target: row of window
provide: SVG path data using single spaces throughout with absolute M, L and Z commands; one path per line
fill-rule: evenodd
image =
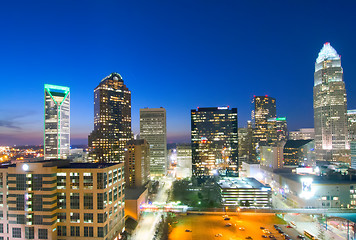
M 32 227 L 26 227 L 25 230 L 25 236 L 22 236 L 21 232 L 21 228 L 13 228 L 12 231 L 12 236 L 13 238 L 17 238 L 24 239 L 22 238 L 29 239 L 34 239 L 34 228 Z M 46 229 L 38 229 L 38 239 L 48 239 L 48 230 Z
M 80 226 L 70 226 L 70 233 L 67 234 L 67 226 L 58 226 L 57 229 L 57 236 L 67 236 L 80 237 Z M 108 232 L 107 225 L 103 226 L 105 227 L 97 227 L 97 237 L 104 237 L 106 236 Z M 84 237 L 94 237 L 94 227 L 84 227 Z

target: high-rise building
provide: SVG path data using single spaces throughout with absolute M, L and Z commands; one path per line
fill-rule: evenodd
M 275 169 L 282 168 L 283 166 L 283 146 L 284 144 L 283 143 L 278 146 L 261 146 L 260 149 L 260 165 L 264 167 Z
M 230 107 L 212 107 L 208 108 L 199 108 L 196 110 L 191 110 L 191 132 L 192 154 L 192 173 L 196 176 L 211 176 L 217 174 L 234 176 L 238 176 L 238 129 L 237 108 L 228 109 Z
M 140 139 L 146 139 L 150 147 L 150 176 L 157 177 L 166 175 L 167 169 L 167 146 L 166 113 L 166 109 L 162 108 L 148 108 L 140 109 Z
M 247 121 L 247 128 L 239 128 L 238 131 L 238 146 L 239 152 L 238 150 L 239 162 L 240 167 L 242 163 L 243 162 L 256 162 L 256 151 L 254 147 L 253 136 L 253 129 L 251 121 Z
M 44 87 L 45 100 L 44 129 L 44 159 L 62 159 L 67 158 L 69 154 L 70 144 L 70 90 L 68 87 L 45 84 Z
M 144 139 L 137 140 L 132 140 L 128 141 L 125 154 L 125 178 L 126 186 L 130 188 L 136 188 L 145 186 L 148 183 L 150 175 L 150 151 L 148 142 Z
M 177 178 L 184 178 L 191 177 L 192 173 L 192 152 L 191 145 L 189 144 L 179 144 L 176 149 L 177 153 L 177 165 L 176 170 Z
M 356 139 L 356 110 L 347 110 L 348 127 L 349 135 L 349 141 L 355 141 Z
M 0 211 L 1 215 L 0 224 L 0 238 L 12 240 L 25 239 L 34 239 L 63 240 L 76 239 L 81 240 L 88 239 L 120 239 L 125 225 L 125 214 L 124 167 L 123 163 L 119 164 L 109 163 L 102 164 L 96 163 L 69 163 L 69 160 L 50 160 L 48 161 L 26 161 L 0 167 Z
M 284 166 L 315 166 L 315 143 L 313 139 L 310 139 L 306 140 L 288 140 L 284 146 L 283 155 L 284 158 L 283 163 Z
M 89 151 L 89 160 L 96 162 L 123 162 L 125 155 L 124 151 L 127 141 L 132 140 L 131 123 L 131 93 L 124 83 L 124 82 L 120 74 L 116 73 L 112 73 L 101 81 L 94 91 L 94 129 L 88 138 Z
M 314 139 L 315 137 L 314 128 L 301 128 L 301 129 L 294 131 L 290 131 L 289 134 L 289 139 L 292 140 L 301 140 Z
M 265 95 L 267 96 L 254 96 L 253 103 L 254 105 L 254 109 L 252 113 L 252 117 L 254 120 L 254 141 L 257 146 L 261 146 L 272 145 L 276 144 L 277 137 L 274 131 L 274 123 L 267 121 L 272 118 L 276 118 L 276 99 Z
M 345 150 L 349 148 L 348 139 L 347 116 L 347 103 L 345 85 L 343 78 L 343 69 L 341 65 L 341 59 L 337 52 L 329 43 L 325 43 L 319 54 L 315 64 L 314 83 L 314 118 L 315 138 L 316 160 L 321 160 L 336 161 L 345 154 Z

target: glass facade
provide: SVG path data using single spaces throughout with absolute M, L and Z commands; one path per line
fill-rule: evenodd
M 140 138 L 144 139 L 148 142 L 150 149 L 150 172 L 151 176 L 165 176 L 167 169 L 167 141 L 166 118 L 166 110 L 163 108 L 147 108 L 143 109 L 140 109 Z
M 198 110 L 191 110 L 191 132 L 192 154 L 192 173 L 196 176 L 210 176 L 217 174 L 236 176 L 238 175 L 238 141 L 237 108 L 220 107 L 216 108 L 198 108 Z
M 56 159 L 65 158 L 69 155 L 70 141 L 70 89 L 67 87 L 45 84 L 44 87 L 45 100 L 44 129 L 44 155 L 45 159 Z
M 128 141 L 132 138 L 131 125 L 131 93 L 124 83 L 122 77 L 117 73 L 112 73 L 101 81 L 94 91 L 94 129 L 88 138 L 88 143 L 90 151 L 89 154 L 90 159 L 95 162 L 124 162 L 124 151 L 127 140 Z
M 346 149 L 349 149 L 347 121 L 347 103 L 345 85 L 343 78 L 343 70 L 341 66 L 341 59 L 334 48 L 329 43 L 325 43 L 319 54 L 315 64 L 314 83 L 314 87 L 313 91 L 314 95 L 314 118 L 315 138 L 316 160 L 336 161 L 344 154 Z

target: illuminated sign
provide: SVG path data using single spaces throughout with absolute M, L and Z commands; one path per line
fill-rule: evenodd
M 229 108 L 227 107 L 218 107 L 218 110 L 227 110 Z
M 302 192 L 299 196 L 305 199 L 309 199 L 313 197 L 315 193 L 314 188 L 313 190 L 312 185 L 313 179 L 311 178 L 303 178 L 301 179 L 302 183 Z

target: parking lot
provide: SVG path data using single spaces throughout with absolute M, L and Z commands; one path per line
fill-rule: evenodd
M 224 220 L 223 215 L 195 215 L 179 216 L 177 219 L 178 222 L 172 225 L 172 231 L 169 236 L 169 240 L 181 240 L 200 239 L 204 240 L 215 239 L 242 240 L 250 237 L 253 239 L 268 239 L 261 236 L 264 235 L 268 236 L 273 235 L 277 239 L 283 239 L 281 235 L 273 227 L 274 224 L 281 225 L 285 224 L 285 222 L 273 214 L 262 213 L 243 213 L 236 216 L 229 216 L 230 220 Z M 262 227 L 269 230 L 271 234 L 263 233 Z M 297 239 L 295 236 L 293 239 Z

